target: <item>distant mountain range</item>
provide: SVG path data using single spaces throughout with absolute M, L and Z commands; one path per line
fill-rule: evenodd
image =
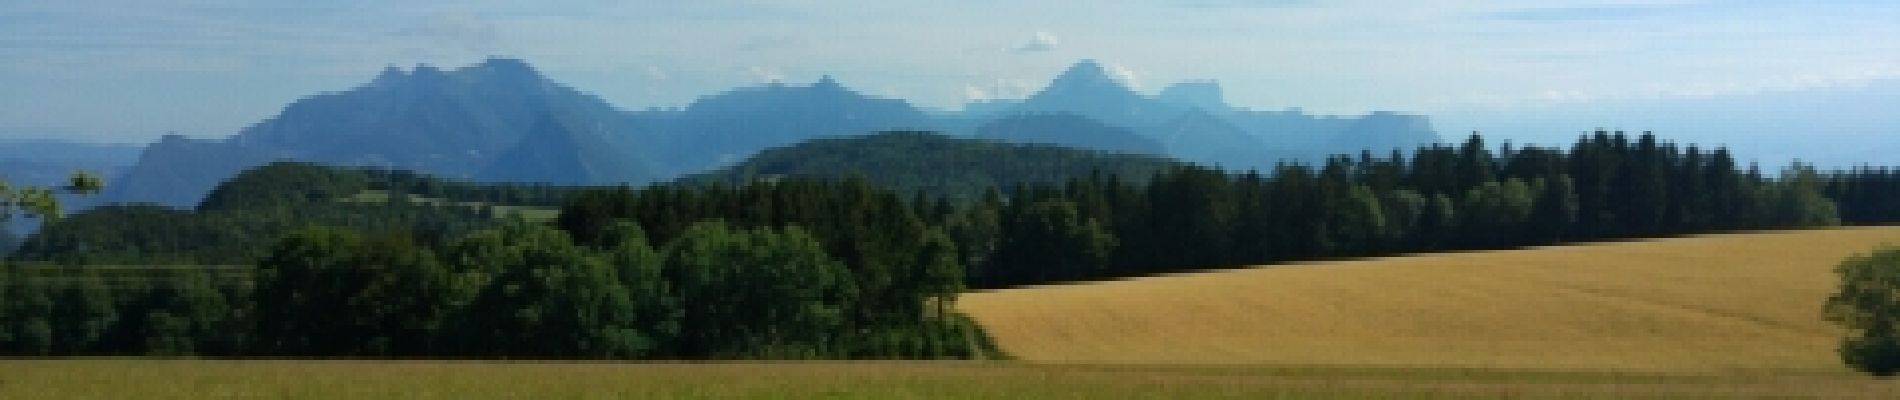
M 654 155 L 667 176 L 699 172 L 717 166 L 732 164 L 763 149 L 790 145 L 817 137 L 866 134 L 884 130 L 933 130 L 938 126 L 932 119 L 906 101 L 866 96 L 846 88 L 828 76 L 808 86 L 793 86 L 776 83 L 757 87 L 741 88 L 700 98 L 682 111 L 632 113 L 628 119 L 638 128 L 636 141 L 651 144 L 663 150 Z
M 1171 84 L 1154 97 L 1140 94 L 1114 78 L 1099 62 L 1084 59 L 1068 68 L 1047 87 L 1023 101 L 1010 104 L 992 101 L 983 103 L 980 108 L 994 115 L 1069 113 L 1130 129 L 1163 145 L 1164 154 L 1192 162 L 1217 165 L 1232 169 L 1264 169 L 1281 160 L 1317 161 L 1330 154 L 1347 154 L 1369 149 L 1381 152 L 1395 148 L 1407 149 L 1441 141 L 1427 117 L 1380 111 L 1361 116 L 1309 115 L 1297 109 L 1281 111 L 1257 111 L 1227 104 L 1221 86 L 1213 81 L 1193 81 Z
M 291 103 L 278 115 L 223 139 L 194 139 L 170 134 L 144 149 L 137 163 L 111 182 L 103 199 L 109 202 L 150 202 L 181 208 L 194 206 L 214 185 L 244 169 L 283 159 L 341 165 L 407 169 L 455 179 L 498 182 L 544 182 L 588 185 L 651 182 L 733 165 L 761 150 L 792 145 L 818 137 L 860 135 L 889 130 L 936 131 L 957 135 L 1127 153 L 1150 153 L 1236 169 L 1263 168 L 1283 159 L 1316 160 L 1328 154 L 1410 147 L 1439 141 L 1426 117 L 1382 112 L 1356 117 L 1316 116 L 1293 111 L 1261 112 L 1226 105 L 1218 85 L 1208 80 L 1174 85 L 1155 96 L 1141 95 L 1113 78 L 1096 61 L 1081 61 L 1056 77 L 1048 87 L 1021 102 L 994 102 L 959 113 L 927 114 L 903 100 L 863 96 L 828 76 L 806 87 L 776 83 L 704 96 L 687 107 L 674 110 L 623 111 L 584 92 L 550 81 L 522 60 L 496 58 L 451 71 L 423 65 L 406 71 L 391 67 L 366 84 L 343 92 L 318 94 Z

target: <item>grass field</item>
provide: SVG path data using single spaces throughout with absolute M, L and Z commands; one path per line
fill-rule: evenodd
M 1646 241 L 1300 264 L 1085 284 L 1038 287 L 969 294 L 961 298 L 961 308 L 982 324 L 1002 349 L 1023 360 L 1049 362 L 1210 363 L 1622 370 L 1626 371 L 1709 372 L 1845 373 L 1833 350 L 1842 332 L 1820 319 L 1821 304 L 1837 282 L 1831 268 L 1843 258 L 1885 242 L 1900 243 L 1900 228 L 1885 227 L 1703 236 Z
M 479 399 L 502 398 L 561 399 L 821 398 L 826 399 L 999 398 L 1071 399 L 1157 398 L 1168 399 L 1231 398 L 1360 399 L 1417 398 L 1718 398 L 1741 397 L 1786 398 L 1895 398 L 1900 392 L 1895 382 L 1840 375 L 1734 375 L 1529 371 L 1435 368 L 1084 365 L 984 362 L 904 362 L 735 364 L 495 363 L 308 361 L 39 360 L 35 361 L 0 361 L 0 399 L 124 398 L 157 399 L 288 398 L 331 399 Z

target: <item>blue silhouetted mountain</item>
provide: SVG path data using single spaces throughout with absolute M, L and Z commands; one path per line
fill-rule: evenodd
M 631 118 L 634 124 L 654 133 L 667 150 L 658 154 L 657 164 L 667 167 L 662 172 L 668 174 L 690 173 L 732 163 L 768 148 L 786 146 L 821 136 L 861 135 L 884 130 L 931 129 L 934 125 L 931 119 L 906 101 L 867 96 L 844 87 L 827 75 L 810 86 L 794 86 L 778 83 L 737 89 L 699 99 L 680 112 L 637 113 Z
M 1050 84 L 1015 107 L 1014 111 L 1021 113 L 1069 113 L 1083 116 L 1114 125 L 1138 129 L 1160 124 L 1176 116 L 1183 111 L 1181 107 L 1166 104 L 1139 94 L 1109 74 L 1105 67 L 1093 60 L 1082 60 L 1058 75 Z
M 1067 113 L 1049 114 L 1017 114 L 996 119 L 976 128 L 975 138 L 1017 143 L 1029 143 L 1048 144 L 1074 148 L 1124 153 L 1161 155 L 1168 153 L 1162 144 L 1150 138 L 1142 136 L 1127 128 L 1108 125 L 1089 118 Z
M 388 68 L 367 83 L 347 91 L 319 94 L 290 103 L 281 113 L 222 139 L 198 139 L 170 135 L 146 147 L 135 164 L 109 186 L 102 200 L 154 202 L 175 207 L 191 207 L 218 182 L 246 168 L 281 159 L 328 164 L 413 170 L 447 178 L 480 181 L 527 181 L 590 184 L 641 183 L 731 165 L 761 151 L 822 137 L 862 135 L 878 131 L 948 129 L 1004 139 L 1116 151 L 1163 153 L 1186 161 L 1238 168 L 1260 167 L 1285 158 L 1317 160 L 1328 154 L 1403 147 L 1437 140 L 1425 117 L 1381 112 L 1361 117 L 1315 116 L 1297 112 L 1260 112 L 1227 105 L 1217 84 L 1207 80 L 1176 85 L 1153 97 L 1142 95 L 1111 75 L 1100 62 L 1079 61 L 1055 78 L 1046 88 L 1021 101 L 996 101 L 987 109 L 930 116 L 902 100 L 868 96 L 849 89 L 827 76 L 808 86 L 769 84 L 704 96 L 685 108 L 623 112 L 595 97 L 548 80 L 524 61 L 497 58 L 449 71 L 424 65 L 412 69 Z
M 1170 85 L 1165 88 L 1156 96 L 1156 100 L 1173 105 L 1198 108 L 1210 113 L 1223 113 L 1230 112 L 1233 107 L 1226 102 L 1221 86 L 1216 81 L 1206 80 L 1180 82 Z
M 568 185 L 580 185 L 613 182 L 640 182 L 650 178 L 647 168 L 626 154 L 615 151 L 616 147 L 604 139 L 612 133 L 600 131 L 601 127 L 569 126 L 570 120 L 548 116 L 540 119 L 514 147 L 501 153 L 478 175 L 486 180 L 512 182 L 540 182 Z
M 1303 158 L 1304 154 L 1296 152 L 1273 148 L 1260 137 L 1248 133 L 1225 119 L 1196 108 L 1184 113 L 1162 125 L 1149 129 L 1169 150 L 1168 154 L 1181 159 L 1209 165 L 1217 165 L 1225 169 L 1236 170 L 1252 169 L 1265 170 L 1278 161 Z
M 1426 116 L 1379 111 L 1362 116 L 1311 115 L 1295 108 L 1283 111 L 1266 111 L 1236 110 L 1227 114 L 1225 118 L 1244 130 L 1267 142 L 1273 149 L 1300 155 L 1296 158 L 1308 161 L 1317 161 L 1328 155 L 1339 154 L 1355 154 L 1363 150 L 1370 150 L 1379 155 L 1393 149 L 1409 150 L 1441 141 Z
M 1230 168 L 1264 168 L 1282 160 L 1319 161 L 1332 154 L 1350 154 L 1369 149 L 1382 152 L 1394 148 L 1409 148 L 1440 141 L 1425 116 L 1380 112 L 1359 116 L 1308 115 L 1299 111 L 1273 112 L 1254 111 L 1228 104 L 1219 83 L 1209 80 L 1183 82 L 1171 85 L 1152 97 L 1140 94 L 1112 76 L 1101 63 L 1084 59 L 1062 72 L 1048 86 L 1013 107 L 1015 113 L 1074 114 L 1130 130 L 1162 144 L 1167 155 L 1196 163 L 1217 164 Z M 971 110 L 971 115 L 994 115 L 992 110 Z M 1049 137 L 1062 137 L 1064 132 L 1043 132 Z M 1006 118 L 1008 114 L 986 118 Z
M 209 140 L 188 138 L 180 135 L 167 135 L 145 148 L 137 163 L 116 179 L 109 179 L 101 198 L 102 203 L 125 202 L 154 203 L 179 208 L 193 207 L 219 182 L 248 167 L 270 159 L 273 154 L 259 154 L 246 151 L 231 140 Z
M 1432 127 L 1428 118 L 1420 115 L 1401 114 L 1388 111 L 1377 111 L 1357 119 L 1343 131 L 1333 136 L 1330 146 L 1327 150 L 1331 153 L 1349 153 L 1365 149 L 1378 150 L 1401 149 L 1409 150 L 1420 146 L 1439 142 L 1439 138 Z
M 1173 104 L 1141 95 L 1110 75 L 1101 64 L 1092 60 L 1084 60 L 1073 65 L 1058 76 L 1044 89 L 1027 99 L 1017 107 L 1018 112 L 1078 115 L 1130 130 L 1160 144 L 1168 155 L 1192 162 L 1236 168 L 1247 168 L 1269 164 L 1288 154 L 1271 152 L 1261 140 L 1250 135 L 1215 113 L 1225 111 L 1226 106 L 1206 111 L 1194 104 Z M 1182 97 L 1201 96 L 1196 102 L 1205 102 L 1207 94 L 1204 88 L 1198 94 L 1191 91 Z M 1068 137 L 1066 132 L 1043 132 L 1044 137 Z M 1082 139 L 1069 139 L 1063 143 L 1073 143 Z M 1219 101 L 1216 87 L 1213 101 Z M 1087 136 L 1079 131 L 1075 136 Z
M 622 113 L 598 98 L 549 81 L 523 61 L 495 57 L 473 66 L 446 71 L 425 64 L 408 71 L 389 67 L 367 84 L 347 91 L 314 95 L 289 104 L 280 114 L 223 139 L 192 139 L 171 135 L 148 147 L 137 165 L 110 187 L 104 198 L 111 201 L 143 201 L 178 207 L 192 206 L 217 183 L 243 169 L 281 158 L 338 165 L 369 166 L 414 170 L 447 177 L 497 182 L 521 177 L 596 184 L 649 181 L 653 179 L 641 156 L 624 145 L 602 145 L 629 141 L 626 136 Z M 552 159 L 579 156 L 553 154 L 578 142 L 588 149 L 584 168 L 556 168 Z M 543 169 L 513 172 L 508 166 L 495 164 L 505 152 L 514 157 L 505 161 Z M 539 145 L 522 141 L 549 139 L 574 141 Z M 622 160 L 611 163 L 597 161 L 603 157 Z

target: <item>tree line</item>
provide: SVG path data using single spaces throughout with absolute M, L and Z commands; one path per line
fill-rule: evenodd
M 1335 156 L 1316 166 L 1282 162 L 1270 171 L 1234 173 L 1198 166 L 1177 167 L 1134 182 L 1114 174 L 1097 174 L 1057 184 L 1020 185 L 937 215 L 962 251 L 973 287 L 992 287 L 1288 261 L 1456 249 L 1495 249 L 1556 243 L 1721 231 L 1900 222 L 1900 170 L 1869 167 L 1827 173 L 1797 162 L 1771 176 L 1755 165 L 1739 165 L 1726 149 L 1679 146 L 1646 133 L 1633 137 L 1623 133 L 1598 131 L 1581 136 L 1571 148 L 1490 146 L 1477 133 L 1457 145 L 1434 145 L 1406 154 Z
M 979 330 L 951 307 L 964 282 L 953 241 L 922 223 L 899 196 L 861 181 L 760 183 L 733 190 L 715 186 L 599 189 L 575 197 L 558 223 L 503 221 L 457 234 L 422 230 L 377 230 L 351 226 L 319 226 L 292 230 L 255 259 L 252 276 L 223 280 L 186 270 L 164 279 L 124 279 L 79 267 L 7 268 L 0 286 L 0 353 L 24 355 L 103 355 L 142 354 L 322 357 L 434 357 L 626 359 L 971 358 L 996 356 Z M 740 206 L 738 199 L 772 198 L 769 207 Z M 655 206 L 682 212 L 635 213 Z
M 346 228 L 364 232 L 409 231 L 416 237 L 450 238 L 504 219 L 496 205 L 557 207 L 577 188 L 535 184 L 479 184 L 449 181 L 408 171 L 340 168 L 297 162 L 277 162 L 242 172 L 216 187 L 194 210 L 180 210 L 149 204 L 117 204 L 100 206 L 47 225 L 26 240 L 8 258 L 15 261 L 42 262 L 70 265 L 99 264 L 215 265 L 248 264 L 265 255 L 275 241 L 300 228 L 312 225 Z M 373 192 L 385 195 L 374 201 L 356 200 L 356 196 Z M 426 198 L 433 202 L 415 201 L 411 198 Z
M 681 178 L 681 183 L 741 185 L 753 180 L 793 177 L 840 179 L 850 176 L 859 176 L 876 185 L 903 193 L 923 192 L 926 197 L 948 197 L 957 202 L 975 200 L 987 189 L 1011 187 L 1020 184 L 1061 182 L 1076 177 L 1087 176 L 1091 171 L 1140 178 L 1185 163 L 1163 157 L 1143 154 L 1087 150 L 1050 144 L 1014 143 L 981 138 L 962 138 L 927 132 L 894 131 L 854 137 L 820 138 L 785 147 L 766 149 L 738 164 Z
M 954 299 L 963 289 L 1116 277 L 1270 262 L 1455 249 L 1491 249 L 1551 243 L 1731 230 L 1900 222 L 1900 170 L 1866 167 L 1827 173 L 1797 162 L 1773 175 L 1737 163 L 1726 150 L 1674 145 L 1647 133 L 1593 132 L 1569 148 L 1490 146 L 1477 134 L 1456 145 L 1432 145 L 1413 152 L 1332 157 L 1316 167 L 1287 161 L 1270 170 L 1238 173 L 1184 164 L 1135 178 L 1102 171 L 1057 181 L 1026 181 L 966 197 L 916 191 L 907 197 L 858 175 L 834 179 L 780 178 L 609 188 L 516 187 L 500 192 L 391 174 L 371 175 L 305 165 L 279 165 L 220 187 L 196 212 L 159 213 L 135 236 L 110 227 L 126 222 L 73 217 L 48 231 L 76 232 L 42 260 L 122 242 L 146 243 L 118 253 L 127 260 L 201 251 L 203 242 L 256 244 L 260 251 L 227 247 L 180 261 L 236 260 L 254 273 L 241 278 L 183 270 L 166 279 L 124 279 L 76 265 L 50 275 L 47 268 L 9 268 L 0 282 L 0 354 L 167 354 L 378 357 L 395 356 L 514 358 L 966 358 L 990 353 L 979 329 L 954 311 Z M 490 218 L 476 207 L 416 205 L 401 200 L 410 189 L 451 197 L 483 197 L 562 204 L 557 219 L 545 222 Z M 384 203 L 336 201 L 368 190 L 386 190 Z M 224 236 L 178 236 L 177 226 L 199 226 Z

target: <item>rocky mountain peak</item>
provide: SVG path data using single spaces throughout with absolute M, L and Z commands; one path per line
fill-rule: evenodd
M 1099 62 L 1091 59 L 1083 59 L 1072 65 L 1054 79 L 1045 92 L 1087 91 L 1102 90 L 1116 90 L 1132 93 L 1130 89 L 1122 82 L 1117 79 Z

